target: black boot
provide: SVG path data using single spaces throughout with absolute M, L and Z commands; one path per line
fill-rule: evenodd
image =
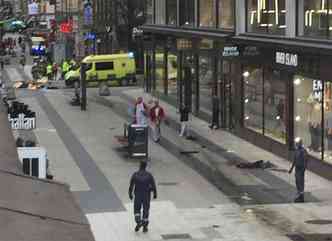
M 297 198 L 293 201 L 296 203 L 304 203 L 304 196 L 305 195 L 302 194 L 298 195 L 298 197 L 295 197 Z
M 142 223 L 137 223 L 136 227 L 135 228 L 135 232 L 138 232 L 142 226 Z
M 148 232 L 148 227 L 149 226 L 145 225 L 143 227 L 143 232 L 146 233 Z

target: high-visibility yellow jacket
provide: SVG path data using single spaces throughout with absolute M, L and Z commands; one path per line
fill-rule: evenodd
M 64 61 L 62 65 L 62 71 L 64 72 L 68 72 L 70 67 L 67 61 Z
M 46 73 L 48 74 L 52 74 L 53 70 L 52 72 L 53 69 L 51 64 L 48 64 L 46 68 Z

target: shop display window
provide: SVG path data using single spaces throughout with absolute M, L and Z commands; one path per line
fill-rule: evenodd
M 234 27 L 234 15 L 235 1 L 233 0 L 219 0 L 218 15 L 219 13 L 219 22 L 218 24 L 219 28 L 226 29 L 233 29 Z
M 244 126 L 247 128 L 259 133 L 263 134 L 263 69 L 258 66 L 245 66 L 242 74 L 244 83 L 243 82 L 244 90 Z
M 167 60 L 167 72 L 168 70 L 167 77 L 167 89 L 168 95 L 172 96 L 172 95 L 176 97 L 177 93 L 177 82 L 178 64 L 178 59 L 176 54 L 174 53 L 168 53 Z
M 320 159 L 322 155 L 322 135 L 326 135 L 325 134 L 322 128 L 322 113 L 323 105 L 322 105 L 324 96 L 323 95 L 323 83 L 321 80 L 304 77 L 305 76 L 296 75 L 294 78 L 294 138 L 301 138 L 305 147 L 307 148 L 310 154 Z
M 286 98 L 286 78 L 283 76 L 281 71 L 274 70 L 270 69 L 266 69 L 264 75 L 264 135 L 269 137 L 286 145 L 286 134 L 288 119 L 288 102 Z
M 158 24 L 165 24 L 166 22 L 166 7 L 165 0 L 155 0 L 155 23 Z
M 167 7 L 166 5 L 167 11 L 167 24 L 170 25 L 176 25 L 177 23 L 177 0 L 166 0 Z
M 200 94 L 199 92 L 200 104 L 200 111 L 212 116 L 212 102 L 211 104 L 212 98 L 212 90 L 214 86 L 214 82 L 213 69 L 214 64 L 213 57 L 207 54 L 208 55 L 200 55 L 199 58 L 199 88 Z
M 331 30 L 332 32 L 332 0 L 298 0 L 298 18 L 299 16 L 298 22 L 299 26 L 298 27 L 298 34 L 301 36 L 305 36 L 313 38 L 332 38 Z
M 257 33 L 266 33 L 271 34 L 284 35 L 286 27 L 286 15 L 285 0 L 247 0 L 247 31 Z
M 216 0 L 200 0 L 199 3 L 199 26 L 202 27 L 216 27 Z
M 195 24 L 195 0 L 181 0 L 179 1 L 180 11 L 180 25 L 183 26 L 194 26 Z
M 254 66 L 245 66 L 243 74 L 244 88 L 244 126 L 249 129 L 262 134 L 272 139 L 281 143 L 286 144 L 288 116 L 288 103 L 286 95 L 287 91 L 286 90 L 287 77 L 283 76 L 281 71 L 276 70 L 269 68 L 261 68 L 263 67 L 252 65 Z
M 325 81 L 324 86 L 324 137 L 324 160 L 332 164 L 332 81 Z
M 163 94 L 165 91 L 165 80 L 165 72 L 164 55 L 164 51 L 161 49 L 156 49 L 155 56 L 155 71 L 156 91 L 159 93 Z

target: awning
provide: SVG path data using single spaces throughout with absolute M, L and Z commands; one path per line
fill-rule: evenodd
M 198 38 L 202 37 L 205 38 L 222 39 L 224 40 L 229 38 L 235 34 L 232 32 L 216 31 L 212 31 L 210 30 L 206 31 L 198 29 L 182 28 L 178 28 L 166 26 L 148 25 L 144 25 L 140 27 L 144 32 L 153 33 L 157 33 L 165 35 L 169 35 L 170 34 L 174 36 L 183 37 L 188 37 L 192 38 L 194 37 Z
M 264 37 L 256 36 L 242 35 L 232 37 L 232 41 L 239 44 L 248 44 L 246 45 L 252 44 L 257 45 L 263 47 L 269 47 L 286 49 L 296 51 L 304 51 L 309 53 L 320 54 L 332 54 L 332 44 L 323 42 L 318 42 L 313 40 L 309 40 L 302 38 L 289 39 L 283 38 L 274 38 L 270 36 L 269 37 L 265 36 Z

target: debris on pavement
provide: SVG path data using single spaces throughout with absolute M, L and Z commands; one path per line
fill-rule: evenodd
M 236 167 L 246 169 L 262 169 L 273 168 L 276 166 L 272 164 L 272 163 L 268 161 L 259 160 L 252 163 L 244 162 L 242 162 L 236 165 Z

